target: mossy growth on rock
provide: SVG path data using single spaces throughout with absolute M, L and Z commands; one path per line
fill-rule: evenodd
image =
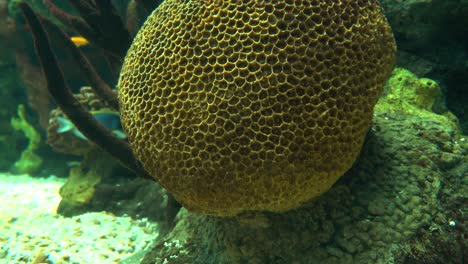
M 41 141 L 41 136 L 30 123 L 26 120 L 26 117 L 24 105 L 20 104 L 18 107 L 18 118 L 12 118 L 10 123 L 13 129 L 23 132 L 26 137 L 29 141 L 27 148 L 22 152 L 20 158 L 14 164 L 14 169 L 19 173 L 33 173 L 39 170 L 41 166 L 43 161 L 41 157 L 34 152 L 39 148 Z
M 401 68 L 396 68 L 392 73 L 392 75 L 388 81 L 388 88 L 389 88 L 385 97 L 383 97 L 386 102 L 393 105 L 399 105 L 403 111 L 410 111 L 415 108 L 431 111 L 436 101 L 441 94 L 440 88 L 436 81 L 426 78 L 419 78 L 408 70 Z
M 59 206 L 59 211 L 68 211 L 76 209 L 78 207 L 88 204 L 93 197 L 95 192 L 95 186 L 100 183 L 103 178 L 110 177 L 112 171 L 115 167 L 117 163 L 114 159 L 110 158 L 108 154 L 104 153 L 100 150 L 94 149 L 85 154 L 82 162 L 77 166 L 71 168 L 67 182 L 61 187 L 59 192 L 62 200 Z
M 426 78 L 420 78 L 408 70 L 403 68 L 397 68 L 393 70 L 392 74 L 387 83 L 384 94 L 379 100 L 375 108 L 375 111 L 386 112 L 394 112 L 407 115 L 415 115 L 422 118 L 432 119 L 436 119 L 441 122 L 448 122 L 446 126 L 451 126 L 459 121 L 454 114 L 449 111 L 436 114 L 434 110 L 437 108 L 446 108 L 439 105 L 443 103 L 441 88 L 436 81 Z
M 459 126 L 448 114 L 440 115 L 415 105 L 418 100 L 408 95 L 419 79 L 407 71 L 405 75 L 406 81 L 400 88 L 409 92 L 402 98 L 387 99 L 391 91 L 380 101 L 376 107 L 372 126 L 357 162 L 329 191 L 300 208 L 282 214 L 262 212 L 241 215 L 230 218 L 223 218 L 193 214 L 184 209 L 177 215 L 175 228 L 152 246 L 140 263 L 341 263 L 392 263 L 397 258 L 403 259 L 409 254 L 407 249 L 413 249 L 412 239 L 417 238 L 422 231 L 427 233 L 426 244 L 429 239 L 438 240 L 437 236 L 431 236 L 431 230 L 443 229 L 449 217 L 459 223 L 463 222 L 461 217 L 445 215 L 450 209 L 441 204 L 440 196 L 468 173 L 466 163 L 466 146 L 459 143 L 463 141 Z M 442 259 L 448 259 L 450 263 L 462 263 L 462 250 L 440 250 L 437 254 Z M 461 188 L 449 197 L 466 197 Z M 395 88 L 395 80 L 390 80 L 389 89 Z M 440 249 L 445 248 L 439 240 Z

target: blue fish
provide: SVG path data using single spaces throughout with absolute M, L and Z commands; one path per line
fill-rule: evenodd
M 91 111 L 91 113 L 95 119 L 105 127 L 112 131 L 118 138 L 123 139 L 127 138 L 126 134 L 123 132 L 120 120 L 119 112 L 102 110 L 100 111 Z M 58 124 L 57 133 L 71 132 L 77 137 L 84 140 L 87 140 L 86 136 L 81 133 L 70 120 L 64 117 L 59 116 L 55 118 Z

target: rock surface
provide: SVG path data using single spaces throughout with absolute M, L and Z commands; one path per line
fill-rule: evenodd
M 417 245 L 432 245 L 435 249 L 421 263 L 434 263 L 445 258 L 454 263 L 462 263 L 463 213 L 467 212 L 457 206 L 467 199 L 465 178 L 468 174 L 467 158 L 468 147 L 456 124 L 450 114 L 438 115 L 424 109 L 408 111 L 401 108 L 401 104 L 392 105 L 392 101 L 386 102 L 388 95 L 383 97 L 376 108 L 373 126 L 368 136 L 360 157 L 351 170 L 337 182 L 331 190 L 303 207 L 283 214 L 263 213 L 250 214 L 232 218 L 219 218 L 192 214 L 183 209 L 177 216 L 175 228 L 146 253 L 143 263 L 388 263 L 397 259 L 399 263 L 418 263 L 417 255 L 424 255 Z M 449 225 L 449 219 L 456 222 L 458 226 L 454 228 Z M 446 200 L 439 200 L 440 194 L 445 194 Z
M 465 134 L 468 132 L 468 94 L 466 89 L 468 81 L 468 37 L 468 1 L 464 0 L 382 0 L 381 2 L 394 32 L 399 52 L 398 65 L 409 69 L 419 76 L 432 78 L 440 84 L 446 97 L 447 107 L 460 119 L 461 127 Z M 443 101 L 441 101 L 440 108 L 444 108 Z

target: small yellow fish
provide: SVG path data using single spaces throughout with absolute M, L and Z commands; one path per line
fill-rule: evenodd
M 89 41 L 85 38 L 81 36 L 73 36 L 69 39 L 76 45 L 74 46 L 80 47 L 85 46 L 89 44 Z

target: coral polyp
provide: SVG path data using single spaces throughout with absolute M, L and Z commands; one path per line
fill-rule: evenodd
M 148 171 L 186 207 L 195 212 L 218 215 L 233 215 L 250 210 L 285 211 L 299 206 L 304 202 L 328 190 L 337 179 L 351 167 L 359 152 L 371 122 L 373 109 L 394 63 L 396 47 L 391 30 L 377 1 L 249 1 L 245 3 L 238 1 L 169 1 L 165 2 L 152 13 L 134 40 L 124 62 L 118 86 L 122 120 L 134 153 Z

